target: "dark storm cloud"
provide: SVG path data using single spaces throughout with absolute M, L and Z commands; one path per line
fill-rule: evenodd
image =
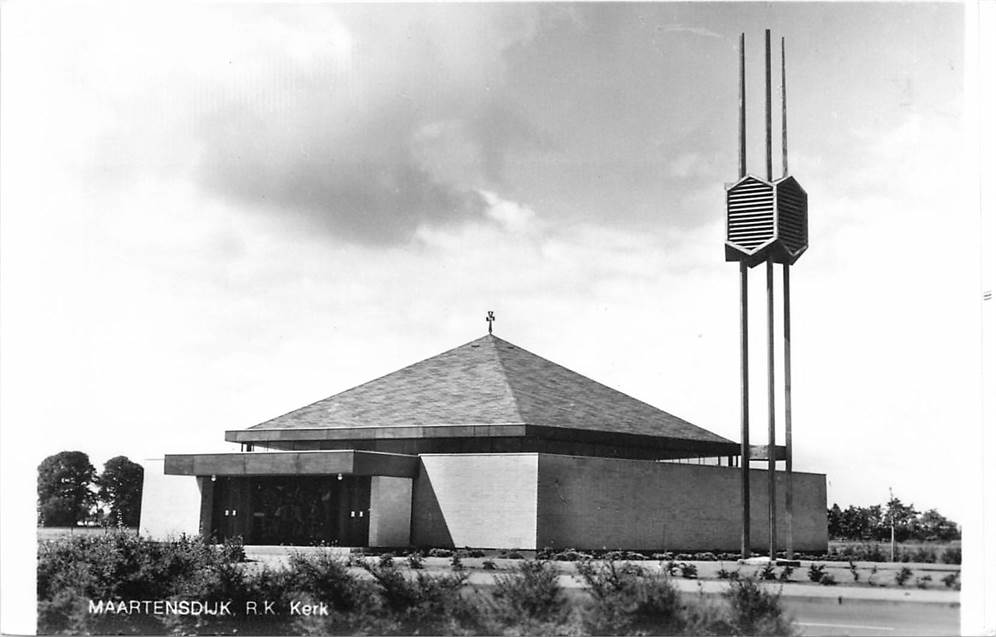
M 387 143 L 375 130 L 367 130 L 368 143 L 356 139 L 342 142 L 316 135 L 313 128 L 305 126 L 300 131 L 288 131 L 285 139 L 260 141 L 243 134 L 216 137 L 207 146 L 199 173 L 202 185 L 216 194 L 262 212 L 281 217 L 288 227 L 297 227 L 310 232 L 324 232 L 345 240 L 369 244 L 402 242 L 408 240 L 419 225 L 459 222 L 479 217 L 485 208 L 484 200 L 475 191 L 437 180 L 414 159 L 407 150 Z
M 378 22 L 376 9 L 336 16 L 342 20 L 340 33 L 317 38 L 305 55 L 292 56 L 285 47 L 262 48 L 247 59 L 236 59 L 228 90 L 218 91 L 225 96 L 200 127 L 201 152 L 196 172 L 197 183 L 217 196 L 283 219 L 287 225 L 367 244 L 388 244 L 407 241 L 419 226 L 457 223 L 483 218 L 488 205 L 479 192 L 502 182 L 507 153 L 516 146 L 534 144 L 536 136 L 527 119 L 502 92 L 505 49 L 529 35 L 528 22 L 492 20 L 497 9 L 469 11 L 460 7 L 445 11 L 406 8 Z

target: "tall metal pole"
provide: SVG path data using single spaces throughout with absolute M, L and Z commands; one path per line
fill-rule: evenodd
M 784 341 L 784 390 L 785 412 L 785 447 L 786 451 L 785 464 L 786 479 L 785 504 L 786 534 L 785 541 L 787 559 L 793 559 L 793 512 L 792 423 L 791 400 L 791 344 L 790 321 L 790 268 L 789 264 L 783 264 L 783 319 Z
M 774 320 L 773 263 L 770 255 L 766 262 L 768 338 L 768 489 L 769 521 L 769 558 L 774 560 L 776 556 L 776 522 L 775 477 L 776 464 L 775 447 L 775 409 L 774 386 Z M 765 29 L 765 75 L 766 163 L 767 181 L 772 181 L 772 158 L 771 154 L 772 142 L 771 117 L 771 68 L 770 29 Z
M 746 175 L 746 105 L 745 82 L 745 35 L 742 33 L 740 37 L 740 86 L 739 109 L 739 177 L 742 178 Z
M 783 321 L 784 343 L 784 397 L 785 419 L 785 444 L 786 454 L 785 461 L 786 483 L 785 487 L 786 551 L 787 560 L 794 558 L 793 540 L 793 479 L 791 385 L 790 283 L 790 266 L 783 263 Z M 785 71 L 785 40 L 781 37 L 781 84 L 782 106 L 782 150 L 783 178 L 788 176 L 787 129 L 787 101 Z
M 746 559 L 751 555 L 750 520 L 750 491 L 749 476 L 750 468 L 748 345 L 748 292 L 747 263 L 740 261 L 740 281 L 741 385 L 741 472 L 742 518 L 742 557 Z M 740 39 L 740 92 L 739 115 L 739 175 L 742 179 L 746 174 L 746 141 L 745 60 L 745 37 L 742 32 Z
M 776 457 L 775 452 L 775 404 L 774 381 L 774 313 L 773 274 L 773 263 L 770 256 L 766 262 L 767 294 L 768 346 L 768 479 L 769 523 L 769 559 L 775 559 L 776 535 L 776 517 L 775 484 Z
M 788 177 L 788 172 L 787 134 L 787 106 L 785 72 L 785 42 L 784 37 L 781 40 L 781 84 L 782 106 L 782 157 L 783 177 Z
M 750 501 L 750 452 L 749 419 L 749 388 L 748 355 L 748 270 L 746 261 L 740 261 L 740 281 L 741 363 L 741 489 L 743 511 L 742 524 L 742 555 L 744 559 L 751 557 L 751 545 L 750 528 L 751 524 Z
M 766 28 L 765 33 L 765 116 L 766 138 L 766 152 L 765 156 L 766 164 L 766 175 L 769 182 L 772 180 L 772 141 L 771 118 L 771 61 L 770 38 L 770 30 Z

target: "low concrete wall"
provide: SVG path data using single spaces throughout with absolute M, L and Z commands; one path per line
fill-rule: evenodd
M 412 479 L 381 476 L 372 476 L 371 483 L 369 525 L 369 547 L 401 547 L 408 546 L 410 542 L 412 495 Z
M 428 454 L 420 456 L 421 466 L 414 485 L 412 543 L 420 546 L 536 549 L 537 509 L 537 481 L 538 453 L 510 453 L 504 454 Z
M 538 523 L 538 546 L 648 550 L 739 550 L 741 529 L 740 473 L 738 468 L 543 454 L 539 457 Z M 794 473 L 794 545 L 797 550 L 823 552 L 827 548 L 825 475 Z M 767 498 L 766 471 L 751 470 L 752 544 L 756 550 L 767 547 Z M 776 484 L 778 503 L 784 504 L 784 474 L 778 474 Z M 779 545 L 785 540 L 783 523 L 779 533 Z
M 196 477 L 188 476 L 164 475 L 164 459 L 142 461 L 144 475 L 139 533 L 157 539 L 161 539 L 182 534 L 196 535 L 200 532 L 201 496 Z

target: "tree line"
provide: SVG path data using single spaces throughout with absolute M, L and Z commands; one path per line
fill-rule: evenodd
M 74 526 L 85 522 L 106 525 L 137 527 L 139 522 L 144 469 L 124 456 L 113 457 L 105 463 L 103 471 L 98 475 L 87 454 L 79 451 L 64 451 L 45 458 L 38 468 L 38 524 L 45 527 L 62 526 Z
M 885 507 L 878 505 L 863 507 L 851 506 L 842 510 L 836 502 L 828 511 L 828 533 L 831 539 L 889 541 L 894 524 L 896 541 L 948 541 L 961 539 L 961 528 L 954 522 L 933 509 L 922 512 L 916 510 L 912 504 L 905 504 L 897 498 L 892 498 Z

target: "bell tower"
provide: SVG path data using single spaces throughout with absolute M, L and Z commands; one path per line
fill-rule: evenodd
M 767 288 L 768 438 L 766 457 L 768 468 L 769 559 L 776 557 L 776 521 L 775 472 L 777 457 L 775 439 L 774 330 L 773 266 L 782 264 L 783 284 L 785 445 L 786 496 L 785 503 L 787 558 L 792 558 L 792 445 L 791 420 L 790 329 L 790 268 L 808 248 L 808 195 L 788 169 L 787 132 L 787 106 L 785 72 L 785 42 L 781 38 L 782 175 L 775 180 L 772 172 L 771 53 L 771 33 L 765 29 L 765 174 L 760 176 L 748 172 L 746 158 L 745 36 L 740 35 L 739 164 L 738 180 L 726 186 L 726 219 L 725 260 L 739 263 L 741 308 L 741 468 L 743 513 L 742 556 L 750 557 L 750 467 L 748 343 L 748 269 L 765 263 Z

